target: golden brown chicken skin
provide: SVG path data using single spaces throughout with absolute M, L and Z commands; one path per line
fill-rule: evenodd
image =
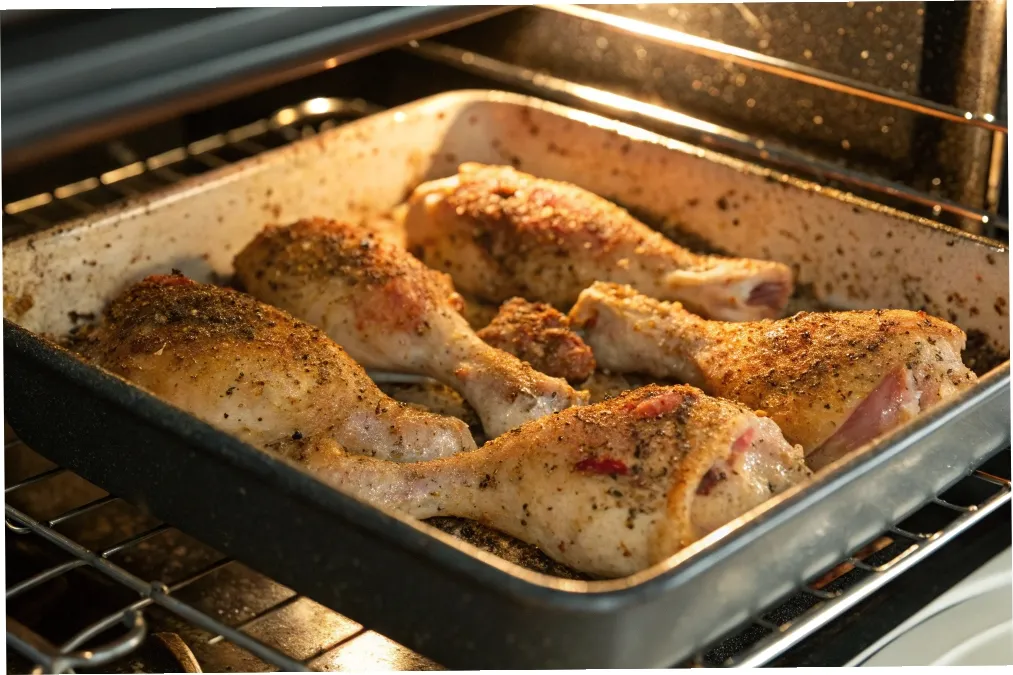
M 454 516 L 475 520 L 541 548 L 548 556 L 579 571 L 604 577 L 624 576 L 649 567 L 777 494 L 809 478 L 800 448 L 789 445 L 772 421 L 758 417 L 739 404 L 712 398 L 689 386 L 660 387 L 651 385 L 594 405 L 572 408 L 526 424 L 487 443 L 477 451 L 430 462 L 407 465 L 348 455 L 334 444 L 304 444 L 291 455 L 332 485 L 369 503 L 394 509 L 419 518 Z
M 290 440 L 329 438 L 350 452 L 400 461 L 426 460 L 476 448 L 465 422 L 424 412 L 395 401 L 380 392 L 361 367 L 322 332 L 244 294 L 174 275 L 149 277 L 127 289 L 107 307 L 104 320 L 81 351 L 86 358 L 213 425 L 257 447 L 271 449 Z
M 769 414 L 791 442 L 803 445 L 811 468 L 819 468 L 910 419 L 929 406 L 973 384 L 977 378 L 960 360 L 966 337 L 958 327 L 919 311 L 896 310 L 801 313 L 786 319 L 732 324 L 702 319 L 675 303 L 666 303 L 648 297 L 627 286 L 599 283 L 586 290 L 569 315 L 575 328 L 581 328 L 601 367 L 614 372 L 641 372 L 691 383 L 712 395 L 728 398 Z
M 514 356 L 482 342 L 459 313 L 461 303 L 448 276 L 430 269 L 401 248 L 375 238 L 370 231 L 344 223 L 314 218 L 283 227 L 267 227 L 235 257 L 236 276 L 252 295 L 323 329 L 359 363 L 371 370 L 426 375 L 457 389 L 478 413 L 487 436 L 496 436 L 527 421 L 584 402 L 585 396 L 560 379 L 540 373 Z
M 546 303 L 532 303 L 520 298 L 512 298 L 502 305 L 498 313 L 488 325 L 477 332 L 478 337 L 492 346 L 512 354 L 531 365 L 537 370 L 554 377 L 562 378 L 575 385 L 584 382 L 595 372 L 595 361 L 591 350 L 577 334 L 570 329 L 568 317 Z
M 612 203 L 574 185 L 538 178 L 508 167 L 466 163 L 451 177 L 426 183 L 417 188 L 410 199 L 405 224 L 409 248 L 431 267 L 448 272 L 462 292 L 490 302 L 501 302 L 514 296 L 551 304 L 565 311 L 574 303 L 582 290 L 598 280 L 629 284 L 651 297 L 682 302 L 709 317 L 736 321 L 775 317 L 781 314 L 793 289 L 792 271 L 784 264 L 756 260 L 697 255 L 679 246 Z

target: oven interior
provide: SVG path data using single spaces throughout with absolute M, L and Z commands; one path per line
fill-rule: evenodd
M 994 75 L 1004 61 L 1004 3 L 976 2 L 957 9 L 919 2 L 818 4 L 642 5 L 523 8 L 335 66 L 263 90 L 84 145 L 4 173 L 4 242 L 390 107 L 443 91 L 472 88 L 514 91 L 592 111 L 840 188 L 1004 242 L 1008 240 L 1005 159 L 1005 82 Z M 249 569 L 38 456 L 5 427 L 8 672 L 169 672 L 298 670 L 437 669 L 441 666 Z M 841 665 L 1010 543 L 1010 453 L 1006 448 L 911 517 L 872 542 L 717 644 L 703 646 L 688 665 Z

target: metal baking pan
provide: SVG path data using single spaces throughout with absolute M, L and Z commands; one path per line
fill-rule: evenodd
M 260 571 L 451 668 L 663 667 L 676 663 L 756 614 L 907 515 L 1009 441 L 1008 252 L 994 243 L 589 114 L 515 95 L 492 92 L 456 92 L 425 99 L 188 181 L 106 213 L 12 242 L 4 248 L 4 342 L 7 421 L 37 451 Z M 237 441 L 104 371 L 93 368 L 41 335 L 61 336 L 98 313 L 128 282 L 175 267 L 202 281 L 222 281 L 231 276 L 231 258 L 263 225 L 317 214 L 359 220 L 387 211 L 423 180 L 448 175 L 464 160 L 512 164 L 538 175 L 577 183 L 633 209 L 666 232 L 704 248 L 786 261 L 797 270 L 801 301 L 833 306 L 922 308 L 960 324 L 971 336 L 971 360 L 983 375 L 978 386 L 824 470 L 809 484 L 780 495 L 663 563 L 631 577 L 609 581 L 565 580 L 518 566 L 424 523 L 370 507 L 320 483 L 307 473 Z

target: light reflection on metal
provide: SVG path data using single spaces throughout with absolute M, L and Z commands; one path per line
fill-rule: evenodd
M 225 137 L 229 143 L 236 143 L 267 133 L 269 126 L 265 120 L 258 120 L 258 121 L 231 130 L 225 133 Z
M 96 188 L 99 184 L 99 179 L 92 177 L 66 186 L 59 187 L 54 190 L 54 197 L 58 199 L 65 199 L 86 191 Z
M 648 39 L 700 55 L 723 60 L 834 91 L 950 121 L 962 123 L 1007 134 L 1007 125 L 997 122 L 991 113 L 980 115 L 869 84 L 777 58 L 765 55 L 642 21 L 576 5 L 564 5 L 546 4 L 538 7 L 599 24 L 624 33 Z
M 323 114 L 331 111 L 331 106 L 327 98 L 315 98 L 308 101 L 304 104 L 307 111 L 312 114 Z
M 350 99 L 323 97 L 318 97 L 303 102 L 297 105 L 284 108 L 276 112 L 271 118 L 271 123 L 277 127 L 284 127 L 294 124 L 297 120 L 305 122 L 307 117 L 329 115 L 347 115 L 351 118 L 356 118 L 378 112 L 382 109 L 361 99 Z
M 583 98 L 588 101 L 611 107 L 625 107 L 633 112 L 653 117 L 684 126 L 706 133 L 734 136 L 742 142 L 749 142 L 749 137 L 675 111 L 588 86 L 572 84 L 571 89 L 572 93 Z M 538 85 L 543 76 L 535 76 L 534 83 Z
M 7 204 L 4 208 L 5 213 L 12 215 L 48 204 L 52 201 L 52 196 L 47 193 L 42 193 L 18 201 Z
M 834 164 L 809 157 L 787 148 L 662 107 L 520 67 L 479 54 L 431 41 L 421 41 L 405 49 L 431 60 L 448 64 L 525 89 L 536 95 L 575 107 L 591 104 L 605 109 L 604 114 L 638 126 L 669 127 L 668 135 L 689 132 L 696 135 L 696 142 L 721 151 L 735 153 L 773 164 L 786 171 L 808 173 L 857 188 L 899 199 L 930 209 L 937 216 L 944 211 L 969 220 L 973 232 L 980 233 L 981 225 L 993 221 L 994 215 L 951 201 L 931 196 L 903 185 L 840 167 Z
M 1002 182 L 1006 180 L 1004 168 L 1007 163 L 1007 141 L 1005 136 L 997 132 L 993 134 L 992 149 L 989 164 L 986 198 L 986 208 L 992 213 L 998 212 L 1002 187 Z
M 151 170 L 160 169 L 175 163 L 185 160 L 187 156 L 185 148 L 174 148 L 174 149 L 161 153 L 146 160 L 147 167 Z M 59 193 L 54 193 L 59 197 Z
M 226 139 L 224 134 L 218 134 L 192 143 L 187 146 L 187 150 L 190 155 L 199 155 L 223 147 L 226 143 Z
M 352 119 L 379 112 L 380 108 L 361 99 L 349 99 L 318 97 L 296 105 L 281 109 L 268 120 L 260 120 L 192 143 L 185 147 L 177 147 L 144 160 L 131 161 L 137 156 L 126 147 L 118 149 L 118 155 L 127 165 L 100 175 L 55 188 L 51 193 L 41 193 L 4 205 L 4 213 L 17 216 L 22 220 L 38 227 L 46 227 L 53 224 L 31 212 L 57 201 L 85 212 L 90 212 L 90 206 L 73 198 L 104 186 L 111 186 L 149 171 L 158 173 L 161 177 L 174 181 L 185 177 L 171 169 L 173 165 L 192 157 L 212 168 L 228 164 L 208 153 L 228 145 L 241 146 L 248 152 L 254 147 L 258 153 L 266 148 L 249 141 L 266 133 L 272 129 L 284 131 L 297 122 L 306 122 L 316 116 L 333 116 L 338 115 Z M 335 120 L 327 120 L 326 124 L 333 126 Z
M 104 173 L 99 176 L 101 183 L 107 185 L 121 181 L 144 173 L 145 169 L 144 162 L 133 162 L 133 163 L 115 170 Z

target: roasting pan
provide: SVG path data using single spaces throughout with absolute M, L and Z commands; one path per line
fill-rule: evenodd
M 103 213 L 4 246 L 4 347 L 7 420 L 23 440 L 45 456 L 267 575 L 451 668 L 665 667 L 682 660 L 757 614 L 912 512 L 1010 441 L 1008 251 L 999 244 L 587 113 L 513 94 L 469 91 L 443 94 L 392 110 L 193 179 Z M 505 163 L 544 177 L 568 180 L 619 202 L 675 238 L 698 248 L 782 260 L 797 271 L 801 300 L 843 308 L 896 307 L 922 309 L 954 321 L 970 334 L 970 357 L 982 377 L 978 386 L 823 470 L 808 484 L 780 495 L 664 562 L 632 577 L 609 581 L 563 579 L 520 567 L 421 522 L 363 504 L 319 482 L 300 469 L 254 449 L 110 374 L 84 363 L 54 340 L 98 316 L 107 302 L 130 282 L 175 268 L 201 281 L 228 281 L 233 256 L 263 225 L 315 215 L 361 220 L 388 211 L 422 181 L 451 174 L 462 161 Z

